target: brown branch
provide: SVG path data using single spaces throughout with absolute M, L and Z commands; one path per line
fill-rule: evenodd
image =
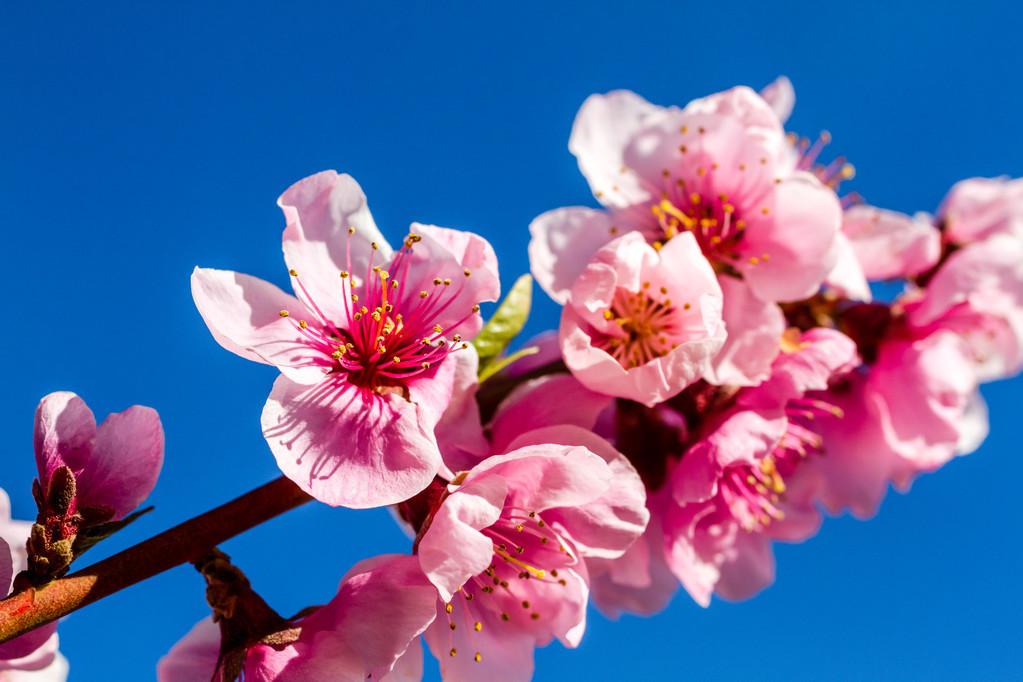
M 32 629 L 58 619 L 78 609 L 179 565 L 199 560 L 215 546 L 251 528 L 309 501 L 310 497 L 289 480 L 282 477 L 249 492 L 236 499 L 85 569 L 37 588 L 28 588 L 0 601 L 0 644 Z

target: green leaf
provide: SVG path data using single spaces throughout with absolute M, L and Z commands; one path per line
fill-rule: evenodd
M 486 324 L 473 342 L 480 359 L 481 375 L 489 362 L 499 357 L 513 339 L 523 328 L 528 318 L 531 307 L 532 279 L 529 274 L 520 276 L 498 307 L 493 316 Z
M 480 383 L 485 381 L 519 359 L 533 355 L 539 352 L 539 347 L 531 346 L 520 350 L 508 356 L 496 358 L 491 361 L 484 367 L 480 370 L 478 379 Z

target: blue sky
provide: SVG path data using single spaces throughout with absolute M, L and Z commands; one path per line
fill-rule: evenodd
M 625 87 L 661 104 L 678 103 L 740 83 L 759 86 L 786 72 L 796 84 L 798 102 L 791 126 L 812 136 L 826 127 L 860 172 L 851 187 L 878 205 L 909 211 L 933 209 L 954 180 L 971 175 L 1023 175 L 1023 139 L 1019 134 L 1019 11 L 1001 3 L 895 2 L 870 7 L 835 3 L 515 3 L 515 10 L 478 3 L 192 3 L 8 3 L 0 20 L 0 200 L 4 205 L 6 320 L 0 353 L 6 360 L 0 425 L 5 441 L 0 480 L 21 516 L 31 516 L 31 419 L 37 399 L 54 389 L 76 390 L 101 414 L 139 402 L 159 409 L 167 432 L 166 470 L 151 500 L 158 509 L 90 557 L 101 557 L 271 479 L 277 471 L 259 432 L 258 416 L 275 373 L 230 355 L 214 344 L 191 303 L 187 278 L 194 264 L 236 269 L 287 284 L 278 242 L 283 220 L 273 201 L 292 181 L 327 167 L 350 172 L 361 182 L 384 232 L 398 237 L 412 219 L 475 230 L 490 238 L 499 252 L 505 285 L 526 269 L 527 223 L 553 206 L 593 203 L 565 143 L 575 111 L 588 94 Z M 909 496 L 891 494 L 874 521 L 829 520 L 819 536 L 802 545 L 778 547 L 778 583 L 752 602 L 698 608 L 682 593 L 660 617 L 610 622 L 595 615 L 579 652 L 552 647 L 538 653 L 538 679 L 921 679 L 1006 678 L 1020 675 L 1023 546 L 1018 541 L 1018 403 L 1023 385 L 1016 379 L 987 387 L 994 433 L 981 451 L 919 481 Z M 271 603 L 284 613 L 328 599 L 345 569 L 364 556 L 409 549 L 384 510 L 354 512 L 309 505 L 225 545 Z M 204 613 L 201 579 L 189 568 L 180 568 L 69 617 L 60 630 L 74 681 L 151 679 L 156 659 Z M 531 332 L 554 325 L 557 309 L 539 294 Z

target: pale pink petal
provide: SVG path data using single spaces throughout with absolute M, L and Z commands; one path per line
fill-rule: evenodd
M 941 250 L 941 235 L 926 216 L 919 215 L 915 217 L 866 205 L 853 205 L 843 213 L 842 231 L 849 240 L 866 277 L 871 280 L 880 280 L 915 276 L 930 269 L 937 263 Z
M 978 389 L 973 393 L 966 406 L 962 419 L 959 438 L 956 448 L 956 455 L 966 455 L 976 451 L 986 439 L 990 430 L 987 405 L 981 393 Z
M 486 239 L 472 232 L 416 223 L 412 223 L 411 232 L 427 236 L 445 247 L 462 267 L 470 271 L 478 301 L 496 301 L 500 296 L 500 283 L 497 256 L 492 246 Z
M 490 425 L 491 439 L 494 453 L 509 451 L 511 442 L 524 432 L 545 427 L 566 424 L 592 430 L 600 413 L 612 405 L 613 399 L 608 396 L 589 390 L 570 374 L 561 373 L 544 376 L 527 381 L 515 388 L 500 404 Z
M 835 264 L 837 257 L 833 246 L 840 229 L 842 212 L 838 199 L 833 190 L 822 184 L 810 173 L 796 172 L 776 186 L 772 205 L 766 207 L 767 213 L 751 217 L 743 248 L 748 258 L 737 265 L 756 295 L 766 301 L 789 301 L 803 299 L 815 293 Z
M 574 282 L 596 251 L 615 237 L 614 218 L 608 212 L 582 207 L 567 207 L 549 211 L 535 218 L 529 226 L 531 238 L 528 248 L 531 272 L 539 285 L 555 301 L 563 305 L 567 300 Z
M 835 258 L 835 265 L 825 280 L 825 284 L 836 293 L 850 299 L 867 302 L 872 301 L 872 293 L 860 260 L 849 238 L 843 233 L 839 233 L 836 237 L 834 246 Z
M 779 351 L 779 342 L 785 329 L 785 318 L 780 308 L 774 302 L 765 302 L 753 295 L 748 285 L 742 280 L 729 276 L 719 276 L 718 280 L 723 292 L 723 306 L 722 315 L 727 333 L 725 344 L 715 357 L 710 369 L 705 376 L 708 381 L 716 385 L 751 386 L 758 384 L 769 376 L 772 362 Z
M 961 181 L 954 186 L 943 201 L 939 216 L 944 225 L 945 235 L 949 240 L 962 244 L 980 241 L 999 235 L 1005 235 L 1018 239 L 1023 238 L 1023 179 L 995 178 L 973 178 Z
M 313 497 L 330 505 L 363 508 L 396 503 L 412 497 L 430 483 L 442 464 L 434 435 L 424 425 L 424 419 L 416 405 L 394 392 L 383 395 L 354 387 L 341 381 L 328 381 L 312 386 L 300 385 L 281 375 L 276 381 L 262 413 L 263 432 L 282 472 Z
M 700 527 L 700 522 L 707 513 L 714 513 L 712 509 L 700 505 L 692 504 L 683 507 L 677 506 L 669 507 L 664 519 L 664 551 L 667 564 L 684 588 L 697 603 L 704 607 L 708 606 L 715 587 L 720 577 L 720 563 L 708 559 L 696 548 L 697 533 L 704 533 Z M 737 532 L 735 523 L 715 526 L 721 529 L 718 535 L 725 542 Z
M 293 646 L 296 652 L 277 679 L 281 682 L 315 680 L 362 681 L 368 679 L 384 679 L 411 646 L 418 647 L 416 640 L 434 620 L 438 593 L 423 575 L 415 557 L 404 555 L 386 555 L 367 560 L 355 566 L 344 579 L 335 598 L 303 621 L 301 635 Z
M 45 667 L 38 669 L 14 669 L 3 671 L 3 682 L 66 682 L 69 672 L 69 665 L 67 659 L 57 651 Z
M 774 111 L 780 122 L 785 123 L 792 113 L 795 103 L 795 95 L 794 88 L 791 82 L 786 76 L 782 75 L 761 90 L 760 95 Z
M 389 273 L 400 286 L 399 290 L 404 292 L 401 303 L 395 307 L 407 316 L 422 305 L 421 292 L 426 291 L 433 297 L 429 301 L 440 300 L 437 304 L 425 303 L 432 310 L 428 319 L 442 327 L 445 337 L 452 338 L 456 333 L 471 339 L 483 325 L 482 317 L 474 306 L 481 302 L 496 300 L 499 293 L 499 282 L 491 268 L 496 267 L 481 254 L 486 243 L 480 237 L 466 233 L 457 238 L 452 236 L 453 230 L 413 224 L 413 230 L 422 229 L 417 242 L 403 255 L 401 265 L 394 265 L 395 272 Z M 451 251 L 452 241 L 465 240 L 469 253 L 456 253 Z M 476 275 L 462 263 L 462 258 L 467 258 L 469 263 L 480 263 L 484 266 Z M 437 241 L 433 236 L 438 236 L 443 241 Z
M 646 494 L 644 485 L 632 464 L 605 440 L 588 430 L 578 426 L 560 425 L 541 428 L 525 433 L 510 444 L 509 449 L 519 449 L 531 445 L 556 444 L 568 446 L 581 446 L 602 458 L 610 467 L 612 479 L 608 491 L 602 496 L 580 505 L 549 510 L 543 517 L 547 523 L 560 525 L 570 537 L 580 556 L 610 558 L 620 556 L 641 536 L 649 520 L 649 513 L 645 506 Z
M 86 466 L 92 454 L 93 443 L 96 433 L 96 422 L 92 412 L 81 398 L 71 392 L 55 392 L 44 397 L 38 406 L 35 414 L 34 443 L 37 467 L 42 483 L 46 486 L 53 472 L 62 466 L 68 466 L 77 473 Z
M 603 459 L 583 447 L 545 444 L 522 447 L 509 453 L 488 458 L 472 470 L 462 484 L 461 491 L 475 491 L 482 486 L 492 486 L 491 481 L 495 479 L 501 480 L 508 491 L 504 504 L 539 512 L 558 507 L 571 507 L 586 504 L 604 495 L 609 489 L 613 480 L 611 469 Z
M 664 109 L 648 102 L 634 92 L 619 90 L 602 95 L 591 95 L 581 107 L 574 122 L 569 142 L 569 150 L 576 156 L 581 171 L 586 178 L 595 196 L 604 204 L 610 206 L 625 206 L 641 202 L 649 196 L 641 181 L 625 168 L 624 150 L 633 136 L 652 117 Z
M 257 278 L 231 271 L 200 268 L 195 268 L 191 278 L 193 300 L 199 312 L 216 341 L 224 348 L 244 358 L 284 368 L 295 368 L 309 363 L 311 359 L 320 355 L 311 348 L 296 325 L 296 321 L 314 319 L 302 303 L 273 285 Z M 315 378 L 323 374 L 318 368 L 311 368 Z M 281 317 L 281 311 L 287 311 L 290 317 Z
M 157 666 L 157 682 L 193 682 L 210 680 L 219 659 L 221 640 L 220 627 L 207 617 L 194 626 L 185 637 L 178 641 L 165 656 L 160 659 Z
M 283 235 L 284 256 L 288 267 L 297 271 L 296 293 L 308 305 L 312 301 L 333 322 L 345 320 L 339 273 L 347 269 L 361 278 L 367 272 L 371 259 L 387 264 L 391 257 L 391 249 L 377 227 L 368 208 L 365 195 L 356 181 L 347 174 L 339 175 L 334 171 L 325 171 L 300 180 L 283 193 L 277 201 L 288 223 Z M 351 227 L 357 228 L 354 234 L 348 234 Z
M 389 673 L 380 678 L 380 682 L 421 682 L 423 675 L 423 647 L 420 641 L 412 641 L 405 653 L 400 656 Z
M 792 400 L 800 398 L 808 391 L 824 391 L 833 377 L 847 373 L 857 367 L 860 363 L 855 343 L 841 332 L 826 328 L 814 328 L 800 334 L 793 347 L 788 347 L 777 356 L 772 366 L 771 376 L 768 380 L 744 393 L 739 399 L 740 404 L 752 407 L 781 407 Z
M 506 483 L 497 476 L 475 485 L 452 493 L 435 513 L 418 546 L 418 557 L 423 572 L 437 588 L 442 600 L 450 601 L 453 595 L 470 577 L 486 570 L 494 556 L 493 542 L 478 531 L 495 523 L 500 516 L 507 491 Z
M 464 617 L 456 621 L 456 630 L 451 630 L 447 621 L 443 616 L 443 605 L 439 603 L 438 616 L 431 627 L 425 632 L 425 638 L 440 665 L 442 679 L 452 682 L 483 680 L 490 682 L 529 682 L 533 676 L 533 652 L 536 639 L 528 632 L 511 627 L 496 618 L 490 618 L 488 611 L 481 609 L 481 615 L 473 614 L 483 626 L 477 633 L 473 626 L 474 621 Z M 462 600 L 455 600 L 457 610 L 461 612 Z

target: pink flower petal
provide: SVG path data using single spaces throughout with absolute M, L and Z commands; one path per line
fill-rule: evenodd
M 785 123 L 792 113 L 796 99 L 793 85 L 787 77 L 782 75 L 761 90 L 760 95 L 776 114 L 781 123 Z
M 432 225 L 413 223 L 411 231 L 418 234 L 428 236 L 437 243 L 443 245 L 463 268 L 470 270 L 476 301 L 497 301 L 500 297 L 500 283 L 497 257 L 491 244 L 485 239 L 475 233 Z
M 848 239 L 867 279 L 878 280 L 915 276 L 930 269 L 937 263 L 941 250 L 941 235 L 925 216 L 911 216 L 866 205 L 854 205 L 843 213 L 842 230 Z
M 529 226 L 531 238 L 528 248 L 531 271 L 537 282 L 554 301 L 563 305 L 568 299 L 573 284 L 597 250 L 615 237 L 614 218 L 608 212 L 582 207 L 567 207 L 549 211 L 535 218 Z
M 347 174 L 339 175 L 334 171 L 324 171 L 299 181 L 283 193 L 277 201 L 288 223 L 283 235 L 283 250 L 288 267 L 297 271 L 301 285 L 295 290 L 307 305 L 312 301 L 334 322 L 344 320 L 339 273 L 350 269 L 356 276 L 363 277 L 372 257 L 378 262 L 389 262 L 392 253 L 390 247 L 377 227 L 369 210 L 365 195 L 357 182 Z M 356 227 L 355 235 L 348 235 L 349 227 Z
M 951 241 L 962 244 L 985 240 L 998 235 L 1006 235 L 1018 239 L 1023 238 L 1023 179 L 995 178 L 973 178 L 961 181 L 953 187 L 943 201 L 939 216 L 945 227 L 945 235 Z
M 478 356 L 474 347 L 470 345 L 467 349 L 456 351 L 442 363 L 441 370 L 448 366 L 452 376 L 446 411 L 439 417 L 434 431 L 445 464 L 452 473 L 469 469 L 489 452 L 490 447 L 484 434 L 476 395 L 478 387 Z M 414 399 L 428 410 L 430 405 L 446 404 L 435 402 L 436 398 L 430 396 L 431 391 L 424 397 L 417 389 Z M 430 381 L 434 386 L 441 383 L 436 381 Z
M 706 374 L 707 380 L 716 385 L 752 386 L 758 384 L 769 376 L 772 362 L 780 349 L 779 342 L 785 329 L 785 318 L 780 308 L 774 302 L 765 302 L 754 296 L 749 286 L 742 280 L 728 276 L 719 276 L 718 280 L 723 292 L 723 306 L 722 315 L 727 331 L 727 337 L 725 343 L 714 359 L 711 368 Z
M 221 635 L 219 626 L 213 622 L 211 618 L 206 618 L 194 626 L 184 638 L 177 642 L 165 656 L 161 658 L 157 666 L 157 682 L 195 682 L 199 680 L 209 680 L 212 676 L 220 654 Z
M 630 173 L 623 173 L 624 151 L 631 138 L 651 117 L 664 109 L 648 102 L 634 92 L 619 90 L 603 95 L 591 95 L 581 107 L 574 122 L 569 142 L 569 150 L 576 156 L 581 171 L 588 181 L 591 189 L 601 202 L 609 206 L 625 206 L 643 201 L 649 196 L 641 181 Z
M 77 474 L 87 465 L 92 454 L 93 443 L 96 433 L 96 424 L 94 415 L 82 399 L 70 392 L 55 392 L 44 397 L 37 408 L 35 416 L 34 442 L 37 466 L 42 483 L 46 485 L 54 471 L 62 466 L 68 466 Z
M 275 365 L 282 369 L 299 367 L 308 363 L 316 355 L 295 325 L 295 320 L 314 319 L 307 308 L 299 301 L 271 284 L 257 278 L 231 271 L 197 268 L 192 273 L 191 283 L 194 302 L 213 336 L 222 347 L 244 358 L 258 362 Z M 317 367 L 293 372 L 309 376 L 308 382 L 317 378 L 323 374 Z M 287 311 L 292 319 L 281 317 L 281 311 Z
M 416 640 L 435 618 L 437 592 L 423 575 L 415 556 L 385 555 L 366 560 L 355 566 L 344 579 L 335 598 L 304 621 L 300 638 L 294 645 L 297 652 L 277 678 L 280 682 L 336 679 L 340 680 L 395 679 L 388 675 L 410 647 L 419 648 Z M 414 659 L 404 661 L 406 674 Z
M 157 482 L 163 464 L 164 444 L 164 433 L 158 413 L 150 407 L 133 406 L 123 412 L 110 414 L 99 427 L 91 454 L 78 477 L 79 507 L 100 506 L 114 508 L 116 518 L 122 518 L 136 509 L 148 496 Z
M 591 391 L 570 374 L 561 373 L 549 375 L 527 381 L 515 388 L 501 403 L 490 425 L 491 439 L 494 452 L 507 452 L 511 443 L 522 433 L 549 426 L 563 425 L 574 425 L 585 429 L 592 430 L 601 412 L 612 405 L 613 399 L 609 396 Z
M 509 449 L 516 450 L 532 445 L 552 444 L 570 446 L 581 446 L 602 458 L 609 466 L 612 478 L 610 487 L 604 495 L 578 506 L 557 508 L 547 512 L 544 517 L 547 523 L 557 523 L 567 532 L 581 556 L 611 558 L 619 557 L 642 535 L 650 516 L 646 508 L 646 490 L 632 463 L 605 440 L 590 431 L 578 426 L 559 425 L 528 431 L 509 444 Z
M 766 206 L 768 213 L 751 220 L 746 232 L 745 251 L 750 258 L 758 258 L 755 264 L 747 260 L 738 265 L 756 295 L 766 301 L 789 301 L 803 299 L 815 293 L 835 264 L 837 257 L 833 246 L 840 229 L 842 213 L 838 199 L 834 192 L 808 173 L 798 172 L 785 179 L 775 188 L 773 206 Z
M 827 286 L 841 296 L 859 301 L 870 302 L 872 298 L 872 293 L 860 260 L 848 236 L 843 233 L 839 233 L 834 244 L 835 265 L 825 280 Z
M 305 387 L 281 375 L 276 381 L 262 413 L 263 432 L 282 472 L 313 497 L 330 505 L 364 508 L 396 503 L 412 497 L 430 483 L 441 465 L 440 453 L 433 435 L 424 424 L 426 420 L 418 407 L 401 396 L 393 393 L 382 395 L 355 387 L 340 380 Z
M 425 633 L 425 638 L 440 664 L 442 679 L 454 681 L 485 680 L 489 682 L 530 682 L 534 671 L 533 652 L 536 639 L 528 632 L 509 627 L 500 620 L 487 618 L 485 610 L 479 621 L 483 627 L 477 632 L 473 626 L 474 622 L 465 617 L 456 622 L 457 630 L 451 630 L 446 620 L 439 616 Z

